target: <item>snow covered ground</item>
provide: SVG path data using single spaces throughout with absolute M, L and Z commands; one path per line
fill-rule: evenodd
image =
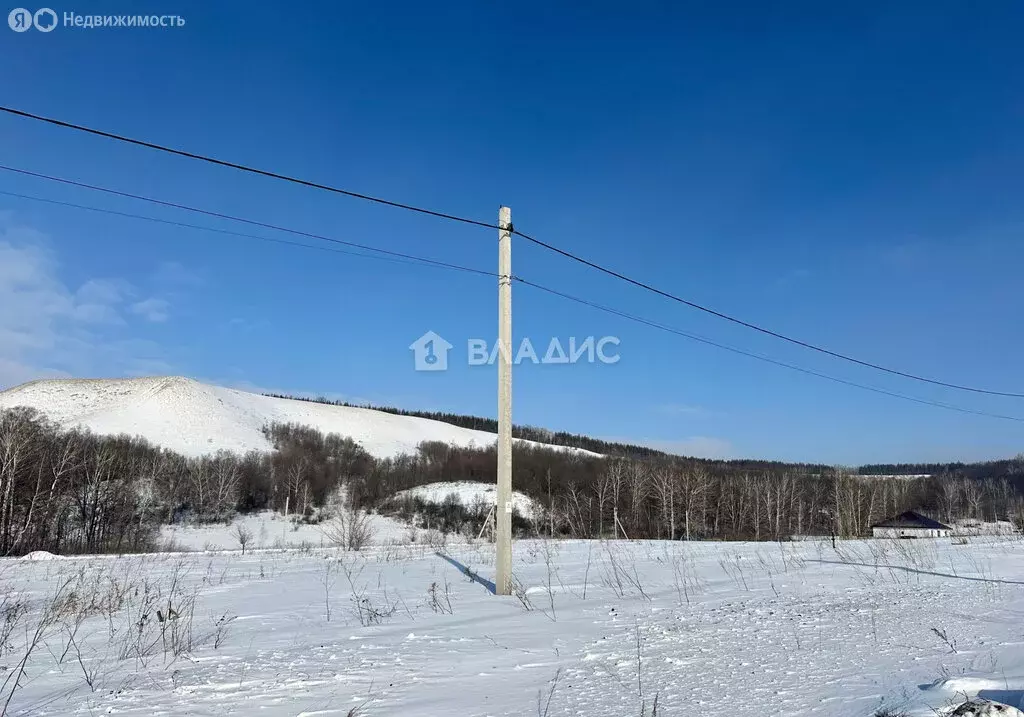
M 154 444 L 191 456 L 209 454 L 221 449 L 242 453 L 252 450 L 268 451 L 271 447 L 261 430 L 271 422 L 296 423 L 353 439 L 376 458 L 413 453 L 422 441 L 437 441 L 462 447 L 486 447 L 497 441 L 494 434 L 462 428 L 447 423 L 372 410 L 276 398 L 205 384 L 183 377 L 152 377 L 128 379 L 60 379 L 35 381 L 0 392 L 0 409 L 22 406 L 33 407 L 64 427 L 83 426 L 100 435 L 120 434 L 141 435 Z
M 325 533 L 326 524 L 296 523 L 275 511 L 263 511 L 257 513 L 236 515 L 230 523 L 187 525 L 165 525 L 161 527 L 160 533 L 164 549 L 171 551 L 227 551 L 240 549 L 236 533 L 237 526 L 241 526 L 252 537 L 247 549 L 259 550 L 274 549 L 306 549 L 331 547 L 331 541 Z M 389 517 L 373 514 L 369 516 L 373 542 L 379 546 L 407 542 L 417 533 L 407 524 Z
M 1 659 L 8 690 L 22 675 L 7 712 L 12 715 L 334 715 L 384 716 L 583 715 L 590 717 L 650 714 L 656 699 L 659 715 L 823 715 L 858 717 L 878 714 L 949 715 L 951 706 L 976 695 L 1015 705 L 1024 698 L 1024 542 L 996 537 L 956 544 L 952 541 L 870 541 L 789 543 L 573 542 L 524 541 L 516 543 L 514 566 L 520 596 L 495 597 L 483 583 L 493 578 L 490 544 L 449 545 L 445 558 L 423 543 L 381 546 L 355 553 L 316 548 L 273 551 L 0 561 L 0 578 L 10 600 L 25 600 L 29 612 L 17 617 Z M 22 674 L 19 667 L 43 606 L 63 594 Z M 170 606 L 178 616 L 160 623 L 156 610 L 165 618 Z
M 448 481 L 422 485 L 397 493 L 396 498 L 410 497 L 419 498 L 429 504 L 441 504 L 451 495 L 455 495 L 463 506 L 470 507 L 479 501 L 489 506 L 495 506 L 497 490 L 496 484 L 471 481 Z M 512 498 L 513 508 L 526 519 L 532 519 L 542 513 L 541 507 L 531 498 L 519 491 L 513 491 Z
M 1011 536 L 1021 533 L 1012 522 L 1004 520 L 990 521 L 983 521 L 975 519 L 961 519 L 953 522 L 952 529 L 952 534 L 958 536 Z

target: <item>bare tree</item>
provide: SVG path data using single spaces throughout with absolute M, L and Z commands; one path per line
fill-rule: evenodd
M 625 477 L 628 487 L 630 503 L 630 515 L 631 531 L 636 535 L 646 532 L 642 512 L 646 509 L 650 483 L 650 472 L 645 464 L 638 461 L 631 461 L 626 465 Z
M 619 515 L 620 498 L 622 489 L 625 482 L 625 469 L 623 461 L 614 461 L 608 467 L 606 474 L 607 487 L 610 489 L 610 499 L 612 504 L 613 532 L 615 538 L 619 539 L 619 533 L 622 527 Z
M 675 467 L 662 467 L 655 470 L 652 477 L 654 488 L 661 506 L 662 524 L 667 527 L 670 540 L 675 540 L 676 517 L 675 512 L 677 492 L 678 474 Z
M 287 491 L 286 506 L 285 512 L 288 513 L 287 505 L 295 505 L 300 516 L 305 510 L 305 505 L 299 506 L 299 502 L 300 496 L 308 495 L 303 490 L 308 484 L 308 474 L 310 467 L 310 460 L 305 456 L 300 456 L 288 469 L 286 477 L 286 487 Z
M 79 465 L 79 436 L 75 431 L 64 436 L 59 444 L 51 450 L 51 457 L 49 461 L 40 461 L 36 471 L 37 478 L 34 489 L 20 529 L 14 538 L 9 552 L 16 552 L 22 544 L 28 530 L 34 525 L 42 526 L 44 530 L 51 524 L 52 513 L 58 508 L 58 496 L 67 477 Z M 45 484 L 43 478 L 47 474 L 49 486 L 45 491 L 41 490 Z M 37 516 L 37 509 L 42 512 L 42 516 Z
M 34 416 L 33 412 L 25 410 L 8 412 L 0 415 L 0 539 L 4 552 L 9 554 L 12 548 L 12 531 L 15 508 L 16 487 L 30 469 L 35 459 L 38 448 L 34 440 L 34 425 L 31 420 Z
M 946 523 L 952 523 L 954 517 L 958 510 L 960 498 L 960 482 L 955 479 L 948 477 L 938 478 L 937 484 L 939 505 Z
M 960 483 L 960 493 L 965 504 L 967 516 L 981 520 L 983 516 L 981 506 L 983 495 L 982 486 L 980 482 L 969 478 L 965 478 Z
M 607 469 L 598 477 L 595 487 L 598 511 L 598 528 L 597 533 L 598 537 L 604 537 L 604 519 L 606 512 L 606 507 L 611 498 L 612 492 L 612 484 L 611 469 Z
M 247 546 L 253 539 L 253 533 L 243 522 L 237 522 L 231 532 L 232 536 L 240 546 L 243 557 L 245 554 Z
M 211 466 L 209 461 L 205 459 L 189 461 L 188 474 L 189 487 L 193 506 L 197 512 L 206 515 L 208 509 L 211 478 Z
M 709 477 L 706 470 L 698 466 L 681 474 L 681 491 L 684 503 L 684 534 L 687 541 L 691 540 L 691 517 L 703 502 L 709 486 Z
M 220 515 L 232 508 L 237 502 L 239 478 L 239 465 L 238 460 L 234 455 L 224 452 L 219 452 L 212 462 L 210 481 L 210 510 L 215 514 Z
M 336 509 L 333 518 L 322 527 L 322 533 L 332 545 L 346 549 L 357 551 L 368 545 L 372 540 L 374 532 L 370 517 L 366 512 L 347 505 L 343 505 Z

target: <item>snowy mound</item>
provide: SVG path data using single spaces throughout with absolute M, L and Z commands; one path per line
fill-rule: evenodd
M 1024 717 L 1024 713 L 1012 706 L 981 698 L 974 698 L 962 704 L 949 713 L 951 717 Z
M 40 550 L 38 551 L 34 551 L 22 556 L 21 560 L 32 561 L 42 561 L 59 559 L 61 557 L 47 551 Z
M 964 675 L 937 680 L 921 690 L 930 697 L 929 704 L 944 703 L 946 707 L 941 712 L 932 706 L 929 713 L 948 715 L 948 717 L 1024 717 L 1024 712 L 999 700 L 1019 702 L 1024 691 L 1010 687 L 1010 678 L 1003 676 L 997 677 Z
M 973 519 L 960 519 L 955 521 L 952 526 L 954 535 L 961 536 L 1008 536 L 1020 533 L 1012 522 L 1003 520 L 991 521 L 984 521 Z
M 158 445 L 192 457 L 223 449 L 239 453 L 254 450 L 266 451 L 272 448 L 262 432 L 264 426 L 273 422 L 300 424 L 353 439 L 375 457 L 387 457 L 413 452 L 422 441 L 437 441 L 462 447 L 485 447 L 496 442 L 495 434 L 467 429 L 434 420 L 392 414 L 374 410 L 276 398 L 205 384 L 183 377 L 152 377 L 129 379 L 69 379 L 33 381 L 0 393 L 0 410 L 20 406 L 32 407 L 63 427 L 82 426 L 100 435 L 137 434 Z
M 296 548 L 306 546 L 321 547 L 330 546 L 331 542 L 325 532 L 326 525 L 313 525 L 301 523 L 294 523 L 284 516 L 273 511 L 263 511 L 256 513 L 235 516 L 230 524 L 167 525 L 161 527 L 161 534 L 165 542 L 165 548 L 171 550 L 198 551 L 240 550 L 237 528 L 241 526 L 249 536 L 248 550 Z M 408 533 L 408 526 L 396 520 L 372 513 L 368 518 L 371 533 L 370 544 L 383 545 L 400 542 Z
M 449 495 L 455 495 L 463 506 L 470 507 L 479 501 L 491 507 L 495 504 L 497 493 L 495 484 L 469 481 L 451 481 L 426 484 L 397 493 L 394 498 L 399 499 L 406 497 L 418 498 L 429 504 L 442 504 Z M 541 508 L 533 499 L 518 491 L 513 491 L 512 501 L 514 510 L 529 520 L 541 514 Z

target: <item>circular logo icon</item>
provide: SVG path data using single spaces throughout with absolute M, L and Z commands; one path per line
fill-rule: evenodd
M 10 11 L 8 18 L 8 23 L 11 29 L 17 32 L 24 32 L 32 27 L 33 19 L 33 15 L 29 10 L 22 8 L 16 8 Z
M 34 14 L 33 21 L 36 29 L 42 32 L 47 33 L 55 29 L 57 22 L 57 16 L 54 10 L 47 8 L 41 8 Z

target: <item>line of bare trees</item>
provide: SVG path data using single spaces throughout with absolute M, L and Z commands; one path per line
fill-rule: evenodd
M 582 453 L 518 445 L 514 448 L 513 479 L 514 487 L 532 497 L 545 509 L 534 530 L 547 534 L 580 537 L 749 540 L 779 540 L 795 535 L 835 535 L 846 537 L 869 535 L 872 524 L 910 509 L 920 510 L 948 522 L 957 518 L 1010 519 L 1024 525 L 1024 502 L 1020 491 L 1009 478 L 969 479 L 950 475 L 925 478 L 861 477 L 839 468 L 810 474 L 803 467 L 752 472 L 731 464 L 663 457 L 655 459 L 606 459 Z M 496 470 L 495 448 L 465 449 L 438 443 L 421 444 L 416 454 L 374 463 L 371 474 L 362 478 L 357 495 L 364 506 L 377 506 L 395 492 L 421 484 L 453 480 L 492 481 Z
M 293 425 L 272 425 L 264 430 L 275 450 L 241 455 L 224 452 L 198 457 L 188 457 L 154 446 L 138 436 L 101 437 L 81 430 L 62 430 L 30 408 L 0 411 L 0 555 L 22 554 L 34 550 L 69 553 L 138 552 L 157 548 L 160 525 L 186 520 L 209 522 L 228 520 L 235 512 L 268 509 L 309 517 L 348 478 L 369 475 L 373 459 L 352 440 Z
M 398 491 L 427 483 L 458 480 L 490 482 L 496 473 L 495 447 L 461 448 L 439 443 L 422 443 L 414 454 L 376 460 L 352 440 L 296 425 L 272 425 L 264 429 L 273 451 L 186 457 L 151 445 L 139 437 L 101 437 L 79 430 L 61 430 L 28 408 L 0 412 L 0 556 L 40 549 L 58 553 L 131 552 L 155 548 L 159 526 L 189 518 L 202 521 L 227 520 L 233 513 L 272 509 L 313 520 L 339 487 L 354 507 L 379 508 Z M 544 507 L 532 530 L 538 533 L 578 537 L 777 540 L 796 534 L 867 535 L 872 523 L 908 509 L 920 509 L 948 522 L 959 517 L 1022 520 L 1024 506 L 1014 476 L 983 480 L 948 476 L 915 479 L 860 477 L 840 471 L 810 474 L 801 469 L 752 472 L 730 464 L 661 457 L 650 459 L 611 459 L 575 451 L 516 445 L 513 484 Z
M 147 480 L 152 476 L 159 452 L 140 442 L 121 438 L 101 439 L 77 431 L 60 432 L 27 408 L 0 413 L 0 553 L 7 555 L 43 548 L 59 552 L 98 552 L 138 548 L 150 544 L 152 517 L 147 514 L 154 495 L 147 488 Z
M 1024 526 L 1024 501 L 1007 479 L 967 479 L 940 477 L 923 479 L 863 478 L 837 470 L 818 476 L 796 475 L 783 472 L 755 474 L 712 473 L 701 466 L 688 466 L 685 462 L 654 464 L 623 461 L 609 464 L 590 485 L 573 485 L 549 502 L 548 521 L 554 532 L 578 537 L 605 536 L 639 538 L 751 540 L 781 540 L 797 535 L 833 535 L 848 537 L 869 535 L 872 524 L 910 509 L 922 510 L 948 522 L 958 518 L 986 520 L 1011 519 Z

